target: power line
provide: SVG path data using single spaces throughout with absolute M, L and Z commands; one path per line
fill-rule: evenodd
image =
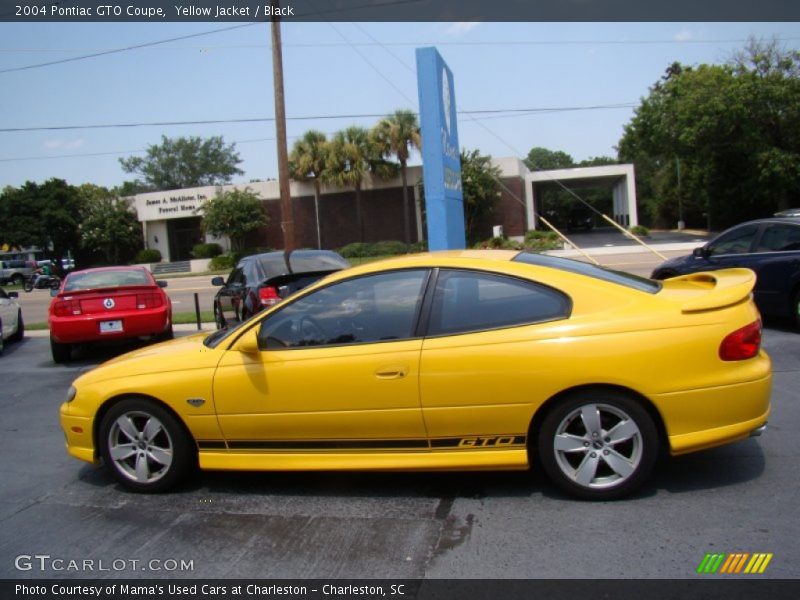
M 380 42 L 369 36 L 374 40 L 370 42 L 284 42 L 282 47 L 310 48 L 348 47 L 352 46 L 363 47 L 405 47 L 428 46 L 540 46 L 590 45 L 646 45 L 721 44 L 747 43 L 749 39 L 685 40 L 511 40 L 462 41 L 442 40 L 407 42 L 409 41 Z M 162 46 L 170 40 L 166 40 L 129 48 L 134 49 L 150 48 L 160 50 L 214 50 L 237 49 L 268 49 L 271 45 L 262 43 L 235 44 L 194 45 Z M 96 53 L 127 51 L 123 48 L 92 47 L 52 48 L 34 47 L 4 48 L 0 47 L 0 54 L 9 53 L 91 52 Z M 786 38 L 775 38 L 777 42 L 799 41 L 800 37 L 788 37 Z M 84 57 L 76 57 L 76 59 L 94 57 L 95 53 Z M 31 65 L 26 68 L 33 68 L 39 65 Z
M 42 126 L 7 128 L 0 128 L 0 133 L 43 131 L 58 131 L 71 130 L 152 127 L 221 124 L 239 124 L 265 122 L 274 122 L 275 117 L 254 117 L 253 118 L 221 119 L 150 122 L 139 122 L 108 124 L 97 124 Z M 477 110 L 473 111 L 457 111 L 462 115 L 493 115 L 508 114 L 508 116 L 562 112 L 632 108 L 637 105 L 633 103 L 616 103 L 618 104 L 562 107 L 543 107 Z M 287 117 L 287 120 L 296 121 L 373 118 L 382 118 L 388 115 L 384 113 L 369 113 L 363 114 L 322 115 Z

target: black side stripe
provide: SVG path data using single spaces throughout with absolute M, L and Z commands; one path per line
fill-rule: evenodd
M 222 440 L 198 440 L 197 445 L 200 450 L 298 450 L 302 451 L 317 450 L 361 450 L 368 449 L 391 450 L 483 449 L 499 449 L 526 446 L 526 435 L 492 435 L 490 436 L 472 436 L 434 439 L 429 442 L 425 439 L 357 440 L 239 440 L 226 442 Z

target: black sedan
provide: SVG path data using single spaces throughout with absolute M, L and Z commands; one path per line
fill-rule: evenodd
M 735 267 L 743 267 L 751 269 L 757 273 L 757 282 L 754 291 L 754 299 L 762 314 L 777 317 L 790 317 L 800 328 L 800 217 L 779 217 L 756 220 L 744 223 L 727 230 L 702 247 L 695 249 L 692 255 L 672 259 L 663 263 L 653 271 L 651 278 L 656 279 L 665 279 L 683 274 Z
M 214 300 L 214 314 L 217 327 L 221 329 L 245 320 L 260 311 L 281 301 L 288 296 L 329 274 L 350 267 L 349 263 L 337 253 L 325 250 L 299 250 L 288 253 L 273 252 L 247 256 L 241 259 L 225 281 L 223 277 L 212 278 L 212 285 L 221 286 Z

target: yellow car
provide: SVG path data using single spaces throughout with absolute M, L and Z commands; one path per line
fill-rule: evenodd
M 451 251 L 391 259 L 335 273 L 231 330 L 179 339 L 122 355 L 77 378 L 59 412 L 68 452 L 82 461 L 105 462 L 122 485 L 134 491 L 165 491 L 195 468 L 219 470 L 464 470 L 526 469 L 536 461 L 563 490 L 581 498 L 610 500 L 630 493 L 646 479 L 660 451 L 680 454 L 741 440 L 763 431 L 770 410 L 771 362 L 761 348 L 761 321 L 751 298 L 755 275 L 749 270 L 735 269 L 693 274 L 658 282 L 565 259 L 508 251 Z

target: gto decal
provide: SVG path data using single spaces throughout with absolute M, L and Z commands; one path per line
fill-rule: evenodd
M 509 446 L 515 444 L 515 436 L 478 436 L 460 439 L 458 446 L 461 447 L 490 447 Z

